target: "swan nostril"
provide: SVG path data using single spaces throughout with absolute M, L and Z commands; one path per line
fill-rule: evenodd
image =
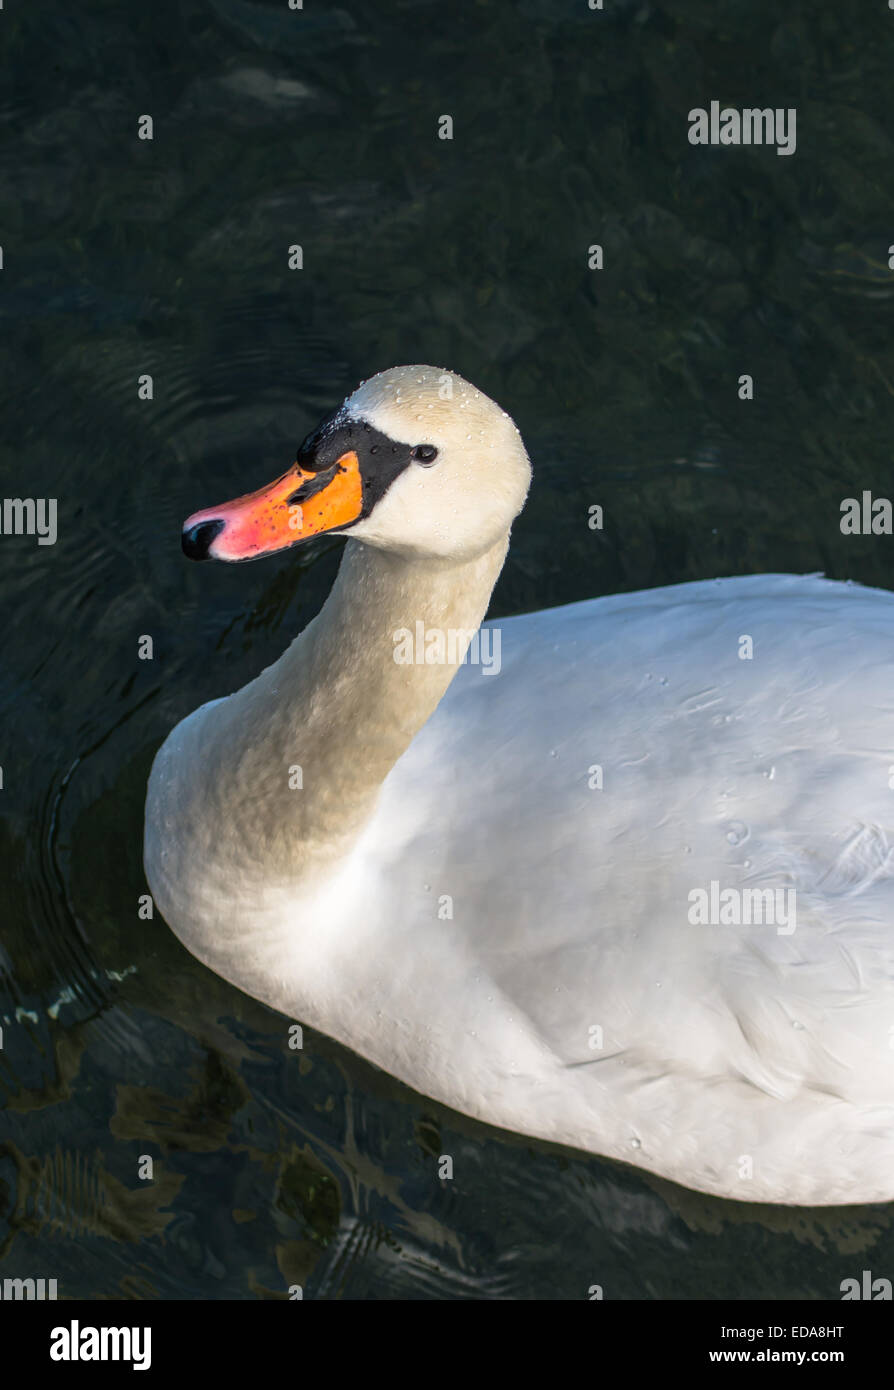
M 211 545 L 216 538 L 224 528 L 226 523 L 222 518 L 200 522 L 182 531 L 181 542 L 183 552 L 188 558 L 199 561 L 208 559 Z

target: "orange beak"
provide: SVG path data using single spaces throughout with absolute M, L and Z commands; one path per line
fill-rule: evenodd
M 362 483 L 357 454 L 353 451 L 343 454 L 331 467 L 319 472 L 308 472 L 296 465 L 269 486 L 235 500 L 193 513 L 184 523 L 182 537 L 183 551 L 192 559 L 247 560 L 280 550 L 309 537 L 348 526 L 360 518 L 363 504 Z

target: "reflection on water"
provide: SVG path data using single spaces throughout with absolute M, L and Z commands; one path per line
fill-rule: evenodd
M 179 555 L 178 522 L 198 506 L 247 490 L 283 470 L 298 439 L 361 378 L 398 361 L 445 363 L 477 383 L 517 415 L 537 473 L 491 613 L 503 615 L 604 593 L 729 573 L 810 569 L 890 587 L 894 570 L 885 538 L 842 538 L 838 505 L 845 495 L 890 495 L 892 152 L 886 108 L 892 42 L 887 14 L 698 0 L 676 5 L 624 2 L 595 13 L 577 0 L 482 1 L 461 11 L 421 0 L 292 11 L 272 0 L 171 0 L 143 8 L 99 0 L 5 13 L 9 79 L 0 100 L 4 221 L 0 351 L 6 394 L 0 453 L 3 495 L 59 498 L 58 544 L 2 537 L 2 922 L 1 1274 L 58 1277 L 62 1294 L 92 1298 L 282 1298 L 296 1282 L 312 1297 L 583 1297 L 598 1283 L 608 1297 L 836 1297 L 841 1279 L 892 1260 L 890 1209 L 802 1212 L 719 1203 L 619 1166 L 499 1134 L 438 1108 L 320 1036 L 290 1051 L 285 1021 L 202 969 L 162 924 L 140 918 L 142 799 L 152 753 L 179 717 L 260 671 L 319 607 L 336 571 L 338 542 L 248 568 L 188 567 Z M 798 151 L 694 149 L 686 143 L 687 111 L 712 100 L 799 108 Z M 436 140 L 438 116 L 454 115 L 455 141 Z M 755 401 L 737 400 L 740 373 L 754 374 Z M 154 141 L 135 139 L 139 115 L 153 115 Z M 437 1179 L 439 1154 L 454 1156 L 455 1180 Z M 587 269 L 587 247 L 600 243 L 606 269 Z M 604 532 L 586 526 L 592 503 L 605 507 Z M 141 635 L 154 638 L 154 661 L 136 659 Z M 289 246 L 302 245 L 304 270 L 287 270 Z M 137 1178 L 142 1155 L 154 1159 L 154 1182 Z M 154 377 L 154 399 L 137 396 L 142 375 Z

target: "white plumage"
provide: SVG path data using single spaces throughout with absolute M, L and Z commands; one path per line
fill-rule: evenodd
M 388 542 L 392 517 L 410 526 L 403 492 L 399 511 L 384 496 L 374 542 L 350 542 L 328 607 L 276 665 L 235 696 L 202 708 L 176 729 L 157 756 L 147 797 L 146 868 L 167 921 L 199 958 L 246 991 L 345 1043 L 425 1094 L 493 1124 L 622 1159 L 704 1191 L 746 1200 L 824 1204 L 894 1199 L 894 656 L 891 594 L 811 577 L 772 575 L 710 581 L 580 603 L 500 622 L 500 672 L 395 665 L 391 637 L 396 625 L 476 626 L 501 563 L 511 513 L 451 565 L 395 557 Z M 794 930 L 781 923 L 693 923 L 692 894 L 715 883 L 719 890 L 794 889 Z M 389 404 L 390 434 L 410 440 L 434 369 L 402 368 L 396 379 L 408 420 Z M 460 468 L 461 508 L 473 513 L 477 459 Z M 462 452 L 467 419 L 452 437 L 440 411 L 439 447 Z M 503 413 L 475 392 L 476 434 Z M 283 791 L 283 768 L 305 767 L 303 790 Z

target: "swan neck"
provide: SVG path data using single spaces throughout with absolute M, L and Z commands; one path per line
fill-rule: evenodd
M 335 584 L 323 609 L 273 666 L 228 701 L 228 766 L 239 768 L 239 804 L 254 863 L 265 862 L 265 873 L 308 874 L 341 858 L 370 815 L 384 779 L 438 705 L 483 618 L 508 548 L 508 533 L 497 545 L 472 561 L 450 565 L 400 556 L 349 540 Z

